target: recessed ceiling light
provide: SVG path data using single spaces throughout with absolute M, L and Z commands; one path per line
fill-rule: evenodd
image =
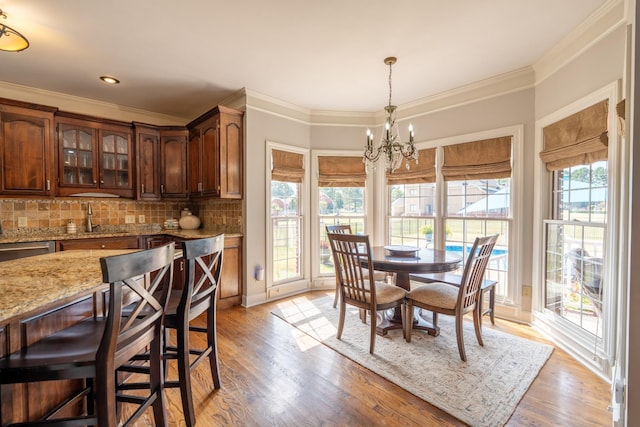
M 119 84 L 120 82 L 117 78 L 109 76 L 101 76 L 100 79 L 101 80 L 104 82 L 108 84 Z

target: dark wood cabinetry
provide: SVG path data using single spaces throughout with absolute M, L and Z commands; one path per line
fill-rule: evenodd
M 55 186 L 53 182 L 55 166 L 54 135 L 54 116 L 55 108 L 40 106 L 34 106 L 30 104 L 0 100 L 0 194 L 30 195 L 49 196 L 53 193 Z
M 71 250 L 109 249 L 141 249 L 140 238 L 136 236 L 124 236 L 122 237 L 104 237 L 80 239 L 62 240 L 56 242 L 56 251 Z
M 161 236 L 147 236 L 145 239 L 145 248 L 149 249 L 161 246 L 174 241 L 176 250 L 181 250 L 181 245 L 182 239 L 163 235 Z M 184 259 L 181 257 L 174 260 L 173 285 L 172 285 L 174 289 L 183 289 L 184 287 L 186 267 Z
M 187 179 L 186 152 L 188 130 L 183 127 L 163 127 L 134 123 L 136 137 L 137 159 L 137 184 L 136 197 L 141 200 L 155 200 L 175 198 L 187 198 Z
M 160 160 L 161 182 L 161 196 L 163 199 L 174 198 L 187 198 L 188 194 L 187 187 L 187 144 L 188 132 L 186 128 L 162 128 L 160 135 Z
M 194 197 L 215 197 L 237 199 L 241 199 L 243 194 L 243 137 L 242 112 L 226 107 L 218 106 L 187 125 L 189 129 L 188 158 L 189 182 L 189 196 Z
M 223 265 L 220 288 L 218 292 L 219 296 L 218 308 L 225 308 L 236 305 L 241 303 L 242 286 L 243 282 L 242 241 L 242 237 L 225 237 Z
M 62 196 L 87 192 L 109 193 L 125 197 L 133 197 L 134 158 L 131 126 L 120 122 L 95 119 L 67 113 L 59 113 L 56 117 L 58 163 L 58 187 L 57 194 Z

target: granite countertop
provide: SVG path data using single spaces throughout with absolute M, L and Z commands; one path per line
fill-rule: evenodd
M 64 251 L 1 262 L 0 287 L 0 325 L 5 324 L 10 320 L 37 313 L 46 308 L 67 302 L 92 293 L 103 286 L 100 258 L 110 256 L 135 252 L 140 249 L 118 249 L 114 250 L 74 250 Z M 175 258 L 182 258 L 182 250 L 175 250 Z
M 58 302 L 63 303 L 71 298 L 85 296 L 103 285 L 101 268 L 99 260 L 102 257 L 126 253 L 135 252 L 135 250 L 83 250 L 81 251 L 64 251 L 2 262 L 0 278 L 0 324 L 4 324 L 10 319 L 36 312 Z
M 68 233 L 55 230 L 43 230 L 35 229 L 25 233 L 7 232 L 0 235 L 0 243 L 10 243 L 40 241 L 54 241 L 78 239 L 116 237 L 166 235 L 184 239 L 190 239 L 214 237 L 220 234 L 224 233 L 226 237 L 241 237 L 244 235 L 237 231 L 231 232 L 216 228 L 202 228 L 193 230 L 173 229 L 166 229 L 156 227 L 152 228 L 121 230 L 116 228 L 97 231 L 91 233 L 85 232 L 69 234 Z

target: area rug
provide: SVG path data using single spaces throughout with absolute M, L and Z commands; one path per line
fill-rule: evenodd
M 376 336 L 375 355 L 368 354 L 370 323 L 364 324 L 360 321 L 357 309 L 347 306 L 347 315 L 341 341 L 335 338 L 340 310 L 332 307 L 333 296 L 315 298 L 303 296 L 281 303 L 272 313 L 329 347 L 471 426 L 503 426 L 509 419 L 517 405 L 552 353 L 554 347 L 504 333 L 483 325 L 484 348 L 477 344 L 472 321 L 465 321 L 464 332 L 467 362 L 461 362 L 457 348 L 454 320 L 451 316 L 439 316 L 440 335 L 434 338 L 421 331 L 414 331 L 411 344 L 404 341 L 401 330 L 391 330 L 386 336 Z

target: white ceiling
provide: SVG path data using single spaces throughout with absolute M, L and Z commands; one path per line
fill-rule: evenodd
M 193 118 L 243 87 L 311 110 L 362 112 L 378 112 L 388 102 L 388 68 L 382 61 L 387 56 L 399 57 L 393 69 L 393 103 L 399 105 L 532 65 L 608 0 L 323 0 L 319 1 L 283 0 L 182 0 L 0 0 L 0 7 L 9 17 L 3 22 L 27 36 L 32 46 L 20 53 L 0 52 L 0 81 L 23 85 L 178 117 Z M 121 79 L 120 86 L 107 86 L 97 78 L 107 74 Z

